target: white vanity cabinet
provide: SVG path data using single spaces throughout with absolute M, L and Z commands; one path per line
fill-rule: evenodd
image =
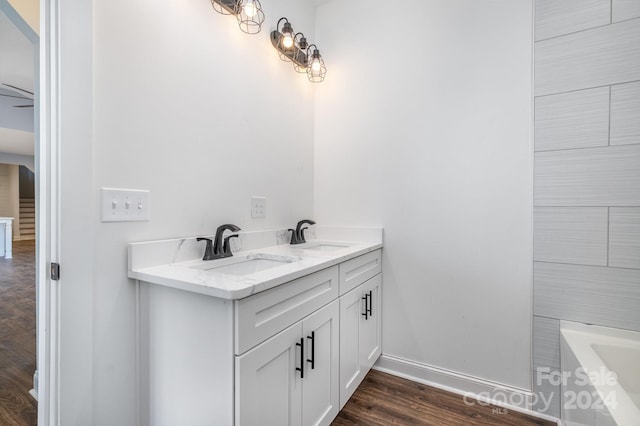
M 329 425 L 380 355 L 381 331 L 381 250 L 378 249 L 241 299 L 229 300 L 140 281 L 138 317 L 138 372 L 140 384 L 139 413 L 141 425 L 172 425 L 177 424 L 246 426 L 255 425 Z
M 328 305 L 245 353 L 236 357 L 236 423 L 242 425 L 329 425 L 339 411 L 339 305 L 337 299 Z

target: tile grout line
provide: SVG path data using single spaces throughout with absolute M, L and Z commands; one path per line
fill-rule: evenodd
M 533 208 L 609 208 L 610 206 L 595 205 L 534 205 Z M 610 207 L 621 208 L 636 208 L 640 207 L 640 205 L 615 205 Z
M 546 153 L 550 152 L 571 151 L 586 150 L 593 149 L 613 147 L 619 147 L 626 146 L 630 147 L 640 145 L 640 142 L 636 143 L 625 144 L 615 145 L 599 145 L 595 146 L 577 147 L 569 148 L 547 149 L 535 151 L 533 153 Z
M 617 86 L 629 84 L 636 83 L 640 82 L 637 78 L 636 80 L 632 80 L 595 86 L 581 88 L 557 92 L 553 92 L 540 95 L 534 95 L 534 99 L 551 96 L 573 93 L 583 91 L 591 90 L 601 88 Z
M 560 34 L 542 39 L 534 40 L 534 43 L 539 43 L 557 39 L 564 37 L 582 33 L 589 31 L 603 28 L 615 24 L 612 20 L 612 12 L 610 12 L 610 22 L 574 31 L 568 33 Z M 633 17 L 614 22 L 616 24 L 629 21 L 640 18 L 640 17 Z
M 613 24 L 613 0 L 610 0 L 610 24 Z
M 610 208 L 612 207 L 607 207 L 607 234 L 606 255 L 606 266 L 610 268 L 609 256 L 610 236 Z
M 608 146 L 611 146 L 611 120 L 612 100 L 612 86 L 609 86 L 609 95 L 608 116 Z
M 603 268 L 615 270 L 625 270 L 634 271 L 638 272 L 640 269 L 631 267 L 608 266 L 606 265 L 582 264 L 563 262 L 552 261 L 540 260 L 534 260 L 534 264 L 549 264 L 569 266 L 583 267 L 596 268 Z

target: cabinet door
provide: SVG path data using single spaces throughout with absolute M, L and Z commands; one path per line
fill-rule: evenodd
M 361 324 L 359 338 L 361 365 L 365 375 L 371 368 L 380 355 L 381 351 L 381 286 L 382 280 L 381 275 L 377 275 L 362 285 L 362 293 L 366 300 L 362 301 L 369 305 L 364 309 L 368 308 L 367 315 L 361 317 Z
M 360 342 L 360 331 L 361 317 L 364 312 L 365 306 L 365 300 L 362 299 L 363 295 L 360 287 L 359 287 L 340 297 L 340 409 L 344 406 L 350 397 L 363 379 L 365 374 L 361 367 Z
M 339 411 L 339 302 L 336 300 L 303 320 L 303 336 L 305 340 L 305 371 L 302 383 L 302 413 L 303 425 L 307 426 L 316 425 L 329 425 Z
M 380 301 L 382 280 L 381 275 L 377 275 L 340 298 L 340 408 L 342 408 L 362 381 L 381 353 L 381 305 Z
M 262 426 L 267 425 L 296 426 L 301 425 L 301 385 L 300 372 L 295 369 L 301 366 L 301 347 L 296 345 L 302 337 L 302 323 L 298 322 L 244 354 L 236 357 L 236 390 L 235 423 L 242 426 L 257 425 Z

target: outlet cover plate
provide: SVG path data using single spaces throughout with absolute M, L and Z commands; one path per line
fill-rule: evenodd
M 253 196 L 251 199 L 251 218 L 266 218 L 266 197 L 261 197 Z

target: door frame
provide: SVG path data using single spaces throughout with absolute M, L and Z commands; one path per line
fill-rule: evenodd
M 57 97 L 57 56 L 57 20 L 53 11 L 57 10 L 57 0 L 40 0 L 40 34 L 38 35 L 7 0 L 0 0 L 0 9 L 8 18 L 34 45 L 34 146 L 36 217 L 36 369 L 34 375 L 34 388 L 38 402 L 38 425 L 58 425 L 58 419 L 58 288 L 56 282 L 50 280 L 49 270 L 51 262 L 56 261 L 58 254 L 59 206 L 58 183 L 58 137 L 56 124 L 58 120 Z
M 37 248 L 38 328 L 38 411 L 38 424 L 57 426 L 59 422 L 59 307 L 59 282 L 51 280 L 50 271 L 51 264 L 59 259 L 60 204 L 59 193 L 59 113 L 58 104 L 59 82 L 59 39 L 58 0 L 40 0 L 40 26 L 39 77 L 36 91 L 38 95 L 36 104 L 39 110 L 38 136 L 36 146 L 36 162 L 39 173 L 36 183 L 38 204 L 37 215 Z

